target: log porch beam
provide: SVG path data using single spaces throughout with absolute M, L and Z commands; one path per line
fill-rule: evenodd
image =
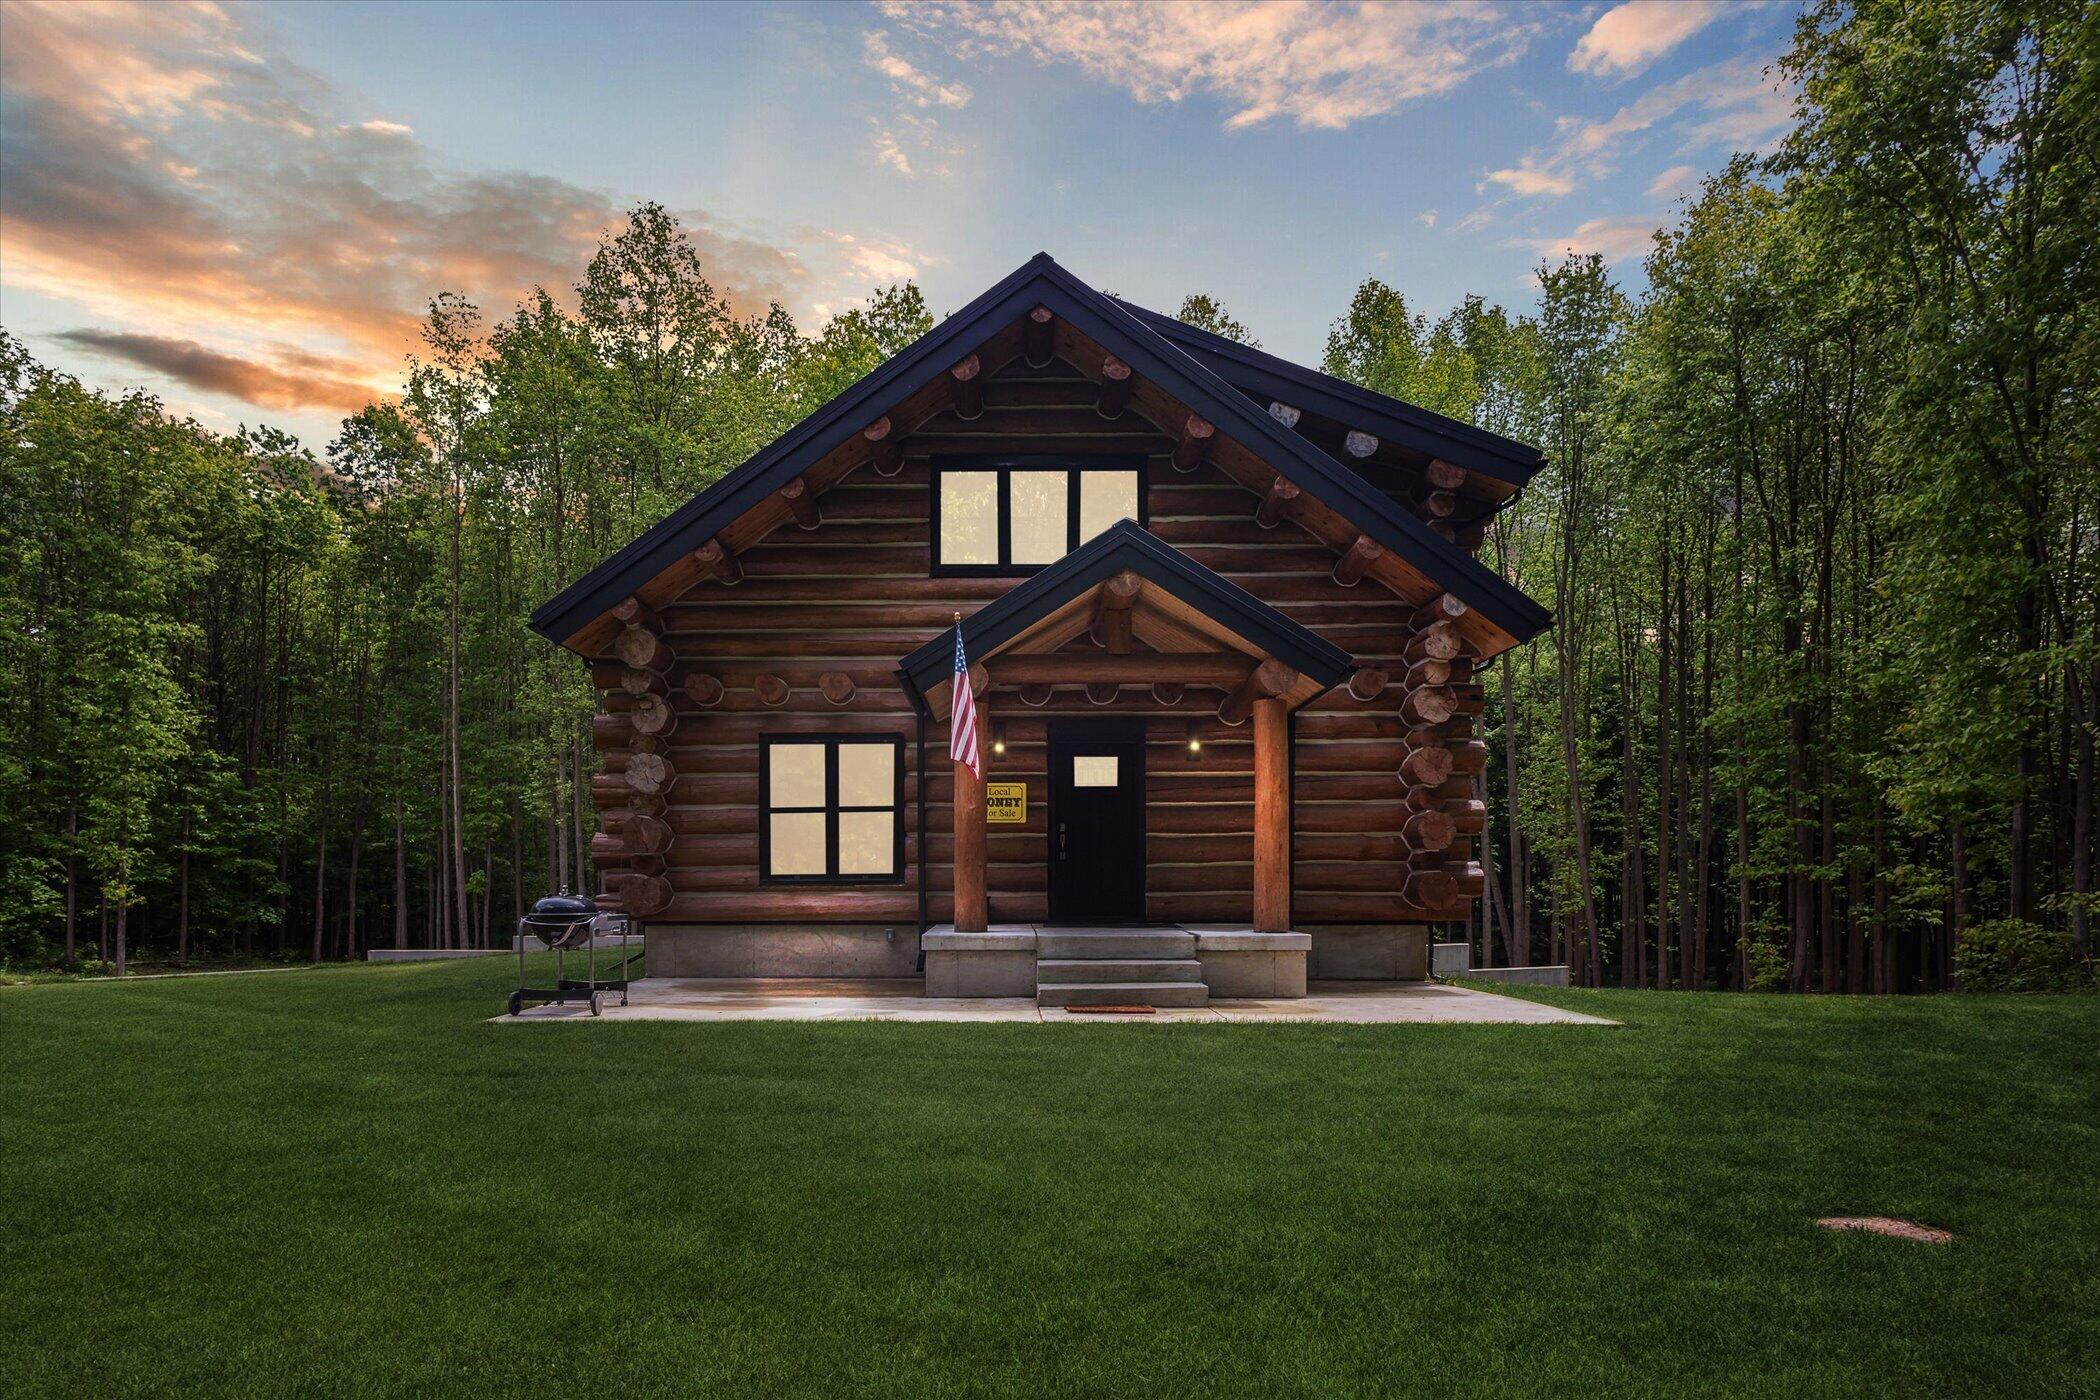
M 1254 809 L 1252 919 L 1254 931 L 1270 933 L 1290 930 L 1290 839 L 1288 727 L 1285 703 L 1273 697 L 1253 701 L 1254 779 Z
M 988 922 L 988 899 L 986 885 L 986 820 L 984 780 L 967 765 L 957 760 L 953 764 L 952 802 L 953 868 L 953 925 L 958 932 L 984 932 Z M 975 712 L 980 769 L 989 752 L 986 740 L 986 696 L 979 694 Z

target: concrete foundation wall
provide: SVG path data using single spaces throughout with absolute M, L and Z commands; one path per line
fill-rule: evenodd
M 1426 925 L 1327 925 L 1305 927 L 1312 940 L 1307 973 L 1314 980 L 1426 981 L 1431 930 Z
M 681 925 L 652 923 L 647 927 L 645 967 L 650 977 L 797 977 L 906 978 L 918 976 L 917 931 L 915 925 L 822 925 L 799 927 L 771 925 Z

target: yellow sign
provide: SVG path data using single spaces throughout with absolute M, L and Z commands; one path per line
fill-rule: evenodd
M 1025 824 L 1027 820 L 1027 784 L 1015 782 L 994 782 L 986 784 L 986 819 L 989 824 Z

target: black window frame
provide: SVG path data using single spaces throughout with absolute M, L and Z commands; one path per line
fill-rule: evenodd
M 1015 471 L 1065 470 L 1067 474 L 1067 556 L 1085 542 L 1078 538 L 1081 480 L 1087 471 L 1136 473 L 1136 523 L 1142 528 L 1148 527 L 1149 459 L 1141 454 L 1031 454 L 998 456 L 964 455 L 935 457 L 930 464 L 929 488 L 930 544 L 930 577 L 1028 577 L 1059 561 L 1055 560 L 1040 564 L 1010 564 L 1011 536 L 1010 474 Z M 942 478 L 949 472 L 993 472 L 997 474 L 998 545 L 1002 562 L 993 564 L 947 564 L 942 561 Z
M 809 733 L 766 732 L 760 735 L 758 875 L 761 886 L 837 886 L 902 885 L 906 883 L 904 855 L 904 738 L 895 734 Z M 771 818 L 775 813 L 802 813 L 820 811 L 825 815 L 825 873 L 776 875 L 770 872 Z M 823 807 L 775 806 L 770 799 L 771 753 L 776 744 L 822 745 L 825 749 L 825 787 Z M 886 811 L 892 815 L 892 871 L 885 874 L 838 874 L 840 813 Z M 889 746 L 893 755 L 893 799 L 888 807 L 842 806 L 839 801 L 839 747 L 851 744 Z

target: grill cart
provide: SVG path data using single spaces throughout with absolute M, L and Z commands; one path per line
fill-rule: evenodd
M 618 991 L 622 1007 L 627 1004 L 630 965 L 641 953 L 629 954 L 631 922 L 624 916 L 599 913 L 592 899 L 563 893 L 542 898 L 519 921 L 519 935 L 515 942 L 518 958 L 518 986 L 508 999 L 508 1014 L 515 1016 L 529 1003 L 587 1003 L 592 1016 L 601 1014 L 604 993 Z M 532 939 L 557 953 L 556 979 L 553 988 L 537 988 L 527 985 L 525 954 Z M 600 937 L 618 935 L 619 961 L 614 975 L 601 979 L 598 974 L 597 955 Z M 586 957 L 586 976 L 579 979 L 566 976 L 566 954 L 580 948 Z

